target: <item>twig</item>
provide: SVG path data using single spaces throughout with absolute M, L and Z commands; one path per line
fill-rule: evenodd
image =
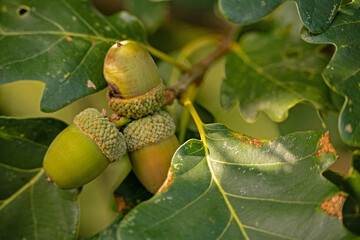
M 220 43 L 219 47 L 214 51 L 205 57 L 192 67 L 189 71 L 185 72 L 181 79 L 177 83 L 172 86 L 165 88 L 165 100 L 163 105 L 172 105 L 174 98 L 180 98 L 183 92 L 185 92 L 189 85 L 194 82 L 199 85 L 202 81 L 203 76 L 205 72 L 211 64 L 231 50 L 232 36 L 224 39 Z

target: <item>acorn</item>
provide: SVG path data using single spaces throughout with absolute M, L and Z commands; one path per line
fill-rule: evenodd
M 165 87 L 159 75 L 157 67 L 149 53 L 144 48 L 134 41 L 126 40 L 127 41 L 116 42 L 108 51 L 105 58 L 103 72 L 105 78 L 108 84 L 109 89 L 107 93 L 107 99 L 109 107 L 119 115 L 129 118 L 137 119 L 157 111 L 162 105 L 164 101 Z
M 126 152 L 126 144 L 123 134 L 116 128 L 115 124 L 111 123 L 107 117 L 94 108 L 88 108 L 75 116 L 73 123 L 63 130 L 53 141 L 50 145 L 45 155 L 43 163 L 44 170 L 55 184 L 58 187 L 64 189 L 70 189 L 79 187 L 89 182 L 95 178 L 112 162 L 120 160 Z
M 156 193 L 166 179 L 168 171 L 170 167 L 172 157 L 180 144 L 175 134 L 175 125 L 172 119 L 168 113 L 164 111 L 158 111 L 151 115 L 133 121 L 127 125 L 123 132 L 127 145 L 129 157 L 135 174 L 139 180 L 148 191 L 152 193 Z

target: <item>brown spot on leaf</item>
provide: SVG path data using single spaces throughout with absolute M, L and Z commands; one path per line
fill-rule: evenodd
M 338 193 L 321 203 L 320 208 L 330 216 L 336 217 L 340 220 L 344 219 L 343 218 L 342 213 L 342 208 L 346 199 L 346 197 L 345 195 L 341 193 Z
M 246 143 L 253 145 L 256 147 L 262 147 L 262 144 L 264 140 L 260 139 L 258 139 L 252 138 L 243 134 L 236 132 L 232 132 L 232 133 L 234 137 L 234 138 L 238 139 L 243 142 Z
M 67 41 L 71 42 L 72 40 L 73 39 L 69 36 L 67 36 L 66 39 Z
M 51 183 L 52 181 L 52 180 L 49 176 L 47 179 L 46 177 L 46 182 Z
M 327 131 L 320 139 L 318 143 L 318 146 L 322 147 L 318 150 L 317 149 L 316 155 L 319 156 L 325 153 L 332 153 L 337 154 L 332 144 L 331 143 L 329 135 L 329 131 Z
M 352 131 L 352 125 L 351 124 L 347 124 L 345 127 L 345 131 L 351 133 L 352 133 L 353 129 Z M 350 109 L 351 111 L 351 108 Z
M 87 87 L 89 88 L 93 88 L 95 90 L 96 89 L 96 85 L 90 80 L 87 80 Z
M 117 208 L 120 213 L 131 208 L 131 206 L 129 205 L 127 205 L 127 203 L 124 197 L 120 196 L 115 196 L 115 200 L 116 202 Z
M 167 177 L 165 181 L 162 185 L 157 192 L 158 193 L 160 193 L 164 191 L 164 190 L 168 190 L 169 186 L 174 182 L 174 172 L 171 167 L 168 172 L 168 173 Z

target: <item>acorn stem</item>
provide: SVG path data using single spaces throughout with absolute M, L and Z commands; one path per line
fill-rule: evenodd
M 149 45 L 144 45 L 142 46 L 148 50 L 151 54 L 168 63 L 176 67 L 181 70 L 181 71 L 186 72 L 191 70 L 191 67 L 175 59 L 164 53 L 153 47 Z
M 119 130 L 122 126 L 123 126 L 132 121 L 131 119 L 125 117 L 121 117 L 120 119 L 114 122 L 113 122 L 116 126 Z

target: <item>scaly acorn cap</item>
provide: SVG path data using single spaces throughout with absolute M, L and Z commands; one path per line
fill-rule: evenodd
M 137 119 L 147 115 L 152 114 L 158 110 L 162 105 L 164 101 L 164 97 L 165 87 L 162 82 L 160 84 L 148 92 L 143 95 L 136 97 L 128 99 L 124 99 L 120 98 L 112 97 L 109 89 L 107 93 L 107 98 L 108 106 L 119 115 L 129 118 Z
M 105 116 L 96 109 L 92 108 L 88 108 L 83 111 L 75 116 L 74 120 L 75 125 L 87 136 L 96 143 L 104 155 L 108 158 L 109 162 L 120 160 L 126 152 L 126 145 L 124 137 L 122 133 L 116 128 L 115 124 L 111 123 Z
M 123 132 L 129 153 L 137 150 L 148 145 L 156 143 L 169 137 L 174 135 L 176 127 L 171 116 L 167 112 L 163 111 L 158 111 L 153 114 L 137 120 L 133 121 L 127 125 Z

